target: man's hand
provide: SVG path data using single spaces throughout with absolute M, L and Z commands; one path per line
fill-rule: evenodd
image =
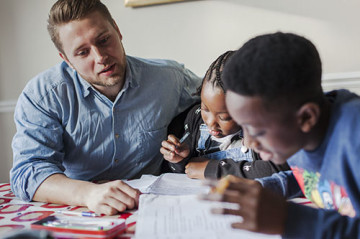
M 96 213 L 109 215 L 113 215 L 124 210 L 138 207 L 140 191 L 131 187 L 120 180 L 112 181 L 101 184 L 96 184 L 91 182 L 71 179 L 62 174 L 54 174 L 45 179 L 35 193 L 33 200 L 37 201 L 78 206 L 85 206 Z
M 287 202 L 282 196 L 275 194 L 263 188 L 258 181 L 240 178 L 233 176 L 228 176 L 229 184 L 227 188 L 223 194 L 214 194 L 204 195 L 203 198 L 207 200 L 220 201 L 239 204 L 239 209 L 235 209 L 217 208 L 213 210 L 213 213 L 222 214 L 228 214 L 241 216 L 239 222 L 233 223 L 231 227 L 257 232 L 269 234 L 283 234 L 284 230 L 287 213 Z
M 185 166 L 185 172 L 189 178 L 200 179 L 204 179 L 205 177 L 204 175 L 205 169 L 209 161 L 209 159 L 201 158 L 192 158 L 189 163 Z
M 162 146 L 159 151 L 163 154 L 164 159 L 172 163 L 178 163 L 188 156 L 190 152 L 188 145 L 185 143 L 180 143 L 179 139 L 175 136 L 170 134 L 167 140 L 162 141 Z
M 100 213 L 108 215 L 113 215 L 120 212 L 138 207 L 140 191 L 131 187 L 125 183 L 120 180 L 116 180 L 102 184 L 93 184 L 90 188 L 88 195 L 84 198 L 86 206 L 91 210 L 97 213 Z

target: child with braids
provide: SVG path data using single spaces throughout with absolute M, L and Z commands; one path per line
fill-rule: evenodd
M 273 173 L 289 169 L 288 164 L 280 165 L 276 165 L 271 162 L 262 161 L 257 153 L 247 147 L 241 127 L 236 124 L 228 113 L 225 103 L 225 94 L 221 77 L 222 70 L 226 61 L 234 51 L 227 51 L 216 59 L 211 65 L 206 73 L 201 85 L 196 92 L 201 98 L 201 104 L 195 105 L 189 112 L 185 120 L 185 134 L 189 133 L 189 135 L 182 144 L 177 137 L 171 134 L 169 135 L 167 140 L 162 142 L 162 146 L 160 151 L 163 155 L 165 160 L 169 161 L 172 171 L 178 173 L 186 173 L 188 177 L 201 179 L 206 178 L 220 178 L 229 174 L 251 179 L 263 177 L 272 175 Z

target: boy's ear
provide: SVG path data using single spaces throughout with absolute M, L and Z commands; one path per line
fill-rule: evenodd
M 300 109 L 297 112 L 298 125 L 299 125 L 302 132 L 306 133 L 310 132 L 313 127 L 315 126 L 319 119 L 320 115 L 320 108 L 318 104 L 312 103 L 307 103 L 303 105 L 302 105 Z

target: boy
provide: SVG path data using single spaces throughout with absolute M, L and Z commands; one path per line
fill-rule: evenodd
M 225 88 L 227 90 L 226 103 L 230 114 L 237 123 L 242 126 L 251 147 L 260 154 L 261 158 L 279 164 L 287 161 L 292 169 L 292 173 L 280 173 L 255 181 L 232 177 L 228 188 L 222 196 L 222 201 L 235 202 L 240 205 L 240 210 L 231 210 L 227 209 L 215 210 L 219 213 L 241 215 L 243 220 L 238 223 L 234 223 L 233 227 L 264 233 L 281 234 L 285 238 L 360 238 L 360 175 L 357 171 L 360 167 L 360 123 L 360 98 L 346 90 L 339 90 L 324 94 L 321 85 L 321 60 L 315 47 L 308 39 L 292 34 L 276 33 L 259 36 L 249 41 L 234 54 L 225 67 L 223 76 Z M 281 196 L 267 189 L 276 189 L 288 198 L 299 194 L 300 189 L 305 196 L 317 205 L 319 209 L 309 207 L 288 202 Z

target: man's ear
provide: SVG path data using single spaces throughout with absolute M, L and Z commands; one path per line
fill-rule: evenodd
M 113 19 L 113 22 L 115 29 L 119 35 L 120 38 L 122 41 L 123 37 L 115 21 Z
M 66 55 L 60 52 L 59 53 L 60 56 L 73 70 L 74 68 L 67 58 Z
M 319 119 L 321 111 L 319 105 L 314 103 L 307 103 L 303 105 L 302 105 L 300 109 L 297 112 L 297 114 L 298 124 L 302 132 L 306 133 L 310 132 L 313 127 L 315 126 Z

